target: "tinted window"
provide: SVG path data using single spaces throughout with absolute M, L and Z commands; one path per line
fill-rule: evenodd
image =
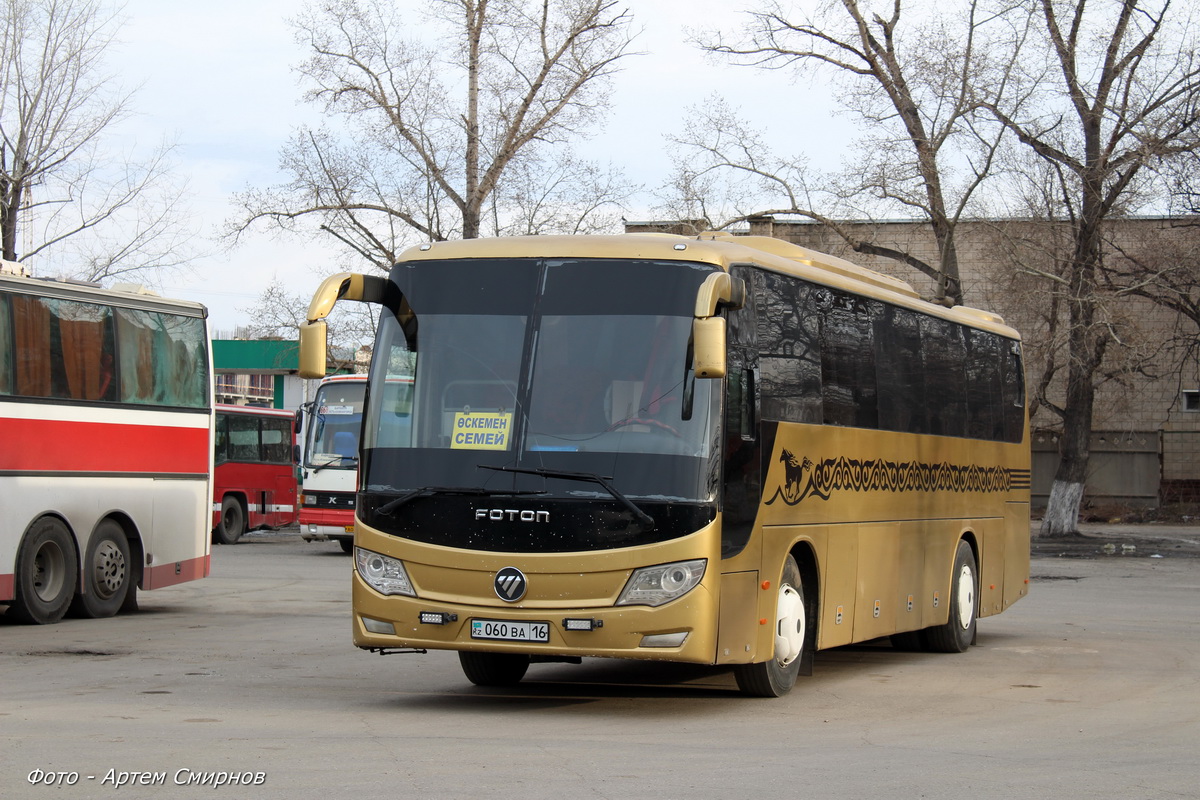
M 929 397 L 929 432 L 936 435 L 957 436 L 967 436 L 967 407 L 964 382 L 965 345 L 961 326 L 951 322 L 930 316 L 920 315 L 920 326 L 926 386 L 933 390 Z
M 746 270 L 755 304 L 761 414 L 766 419 L 1020 442 L 1024 423 L 1024 391 L 1019 342 L 933 316 L 761 270 Z M 754 342 L 743 330 L 750 316 L 730 314 L 730 365 L 752 364 L 754 358 L 744 353 Z M 730 398 L 740 398 L 741 386 L 732 386 Z
M 823 422 L 822 405 L 821 311 L 832 302 L 828 290 L 772 273 L 753 272 L 753 287 L 757 304 L 761 406 L 763 418 L 769 419 L 816 423 Z
M 923 370 L 918 313 L 909 310 L 881 304 L 881 313 L 875 318 L 875 341 L 877 348 L 877 379 L 879 398 L 879 428 L 919 434 L 930 432 L 927 403 L 927 389 Z
M 880 304 L 840 292 L 831 292 L 831 303 L 823 319 L 821 360 L 824 424 L 873 428 L 878 426 L 877 397 L 872 312 Z

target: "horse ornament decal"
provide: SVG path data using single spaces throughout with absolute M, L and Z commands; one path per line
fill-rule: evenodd
M 787 449 L 782 449 L 779 460 L 784 466 L 784 479 L 766 505 L 781 499 L 786 505 L 793 506 L 812 496 L 827 501 L 835 491 L 867 492 L 944 492 L 977 493 L 1006 492 L 1016 489 L 1029 488 L 1029 470 L 1016 470 L 1003 467 L 910 461 L 900 462 L 877 459 L 855 459 L 842 456 L 815 461 L 807 457 L 798 458 Z

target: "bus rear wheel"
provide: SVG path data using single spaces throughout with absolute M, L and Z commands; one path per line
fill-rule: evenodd
M 92 618 L 111 617 L 123 608 L 130 588 L 132 577 L 132 566 L 129 543 L 123 528 L 113 520 L 105 520 L 97 528 L 87 548 L 83 562 L 83 593 L 76 596 L 71 605 L 71 611 L 74 615 Z
M 35 522 L 26 533 L 18 550 L 16 565 L 15 596 L 10 609 L 11 616 L 21 622 L 32 624 L 51 624 L 59 621 L 67 611 L 73 598 L 78 578 L 78 570 L 75 545 L 70 532 L 60 520 L 48 517 Z
M 219 544 L 235 545 L 245 531 L 245 513 L 239 500 L 235 496 L 227 495 L 223 499 L 219 521 L 214 531 L 214 537 Z
M 795 685 L 808 637 L 809 623 L 799 568 L 794 558 L 789 555 L 786 559 L 778 590 L 775 615 L 774 655 L 769 661 L 736 666 L 734 672 L 738 687 L 744 694 L 761 697 L 779 697 L 785 695 Z
M 927 650 L 934 652 L 953 653 L 965 652 L 974 639 L 977 622 L 978 598 L 977 566 L 973 550 L 967 541 L 961 540 L 958 545 L 954 564 L 950 594 L 950 612 L 948 621 L 944 624 L 930 627 L 922 631 L 924 644 Z
M 516 685 L 524 676 L 530 663 L 529 656 L 517 654 L 463 651 L 459 651 L 460 664 L 465 675 L 470 682 L 476 685 L 493 687 Z

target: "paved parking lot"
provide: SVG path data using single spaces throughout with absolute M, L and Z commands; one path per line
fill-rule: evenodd
M 510 690 L 484 690 L 467 684 L 452 653 L 378 657 L 350 646 L 348 559 L 334 543 L 303 543 L 294 533 L 254 534 L 236 547 L 214 547 L 212 578 L 141 595 L 142 613 L 100 621 L 69 620 L 44 628 L 0 624 L 0 798 L 218 797 L 255 798 L 663 798 L 696 797 L 1160 798 L 1200 797 L 1196 744 L 1200 737 L 1200 560 L 1188 558 L 1035 556 L 1031 596 L 998 617 L 981 620 L 979 645 L 963 656 L 904 653 L 876 644 L 820 653 L 815 674 L 782 700 L 740 697 L 729 670 L 587 659 L 583 665 L 534 665 L 522 685 Z M 73 785 L 29 785 L 28 776 L 53 774 L 76 775 Z

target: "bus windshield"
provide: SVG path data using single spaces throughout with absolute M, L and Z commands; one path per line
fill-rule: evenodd
M 689 263 L 596 259 L 493 259 L 409 263 L 396 266 L 391 278 L 401 292 L 382 320 L 373 358 L 361 477 L 362 490 L 380 495 L 377 505 L 415 491 L 438 495 L 437 487 L 497 494 L 534 494 L 550 500 L 583 500 L 611 504 L 631 544 L 670 537 L 664 512 L 647 511 L 659 522 L 657 534 L 624 510 L 632 500 L 640 508 L 681 503 L 714 507 L 717 468 L 714 411 L 719 408 L 719 381 L 695 380 L 690 370 L 689 344 L 697 290 L 714 267 Z M 396 375 L 412 376 L 411 395 L 397 391 Z M 555 548 L 589 547 L 589 542 L 559 540 Z M 401 524 L 377 519 L 383 530 Z M 602 482 L 579 478 L 600 475 Z
M 304 466 L 314 469 L 356 469 L 358 464 L 358 447 L 365 393 L 365 383 L 360 381 L 334 381 L 321 386 L 313 403 L 308 430 L 307 445 L 304 451 Z

